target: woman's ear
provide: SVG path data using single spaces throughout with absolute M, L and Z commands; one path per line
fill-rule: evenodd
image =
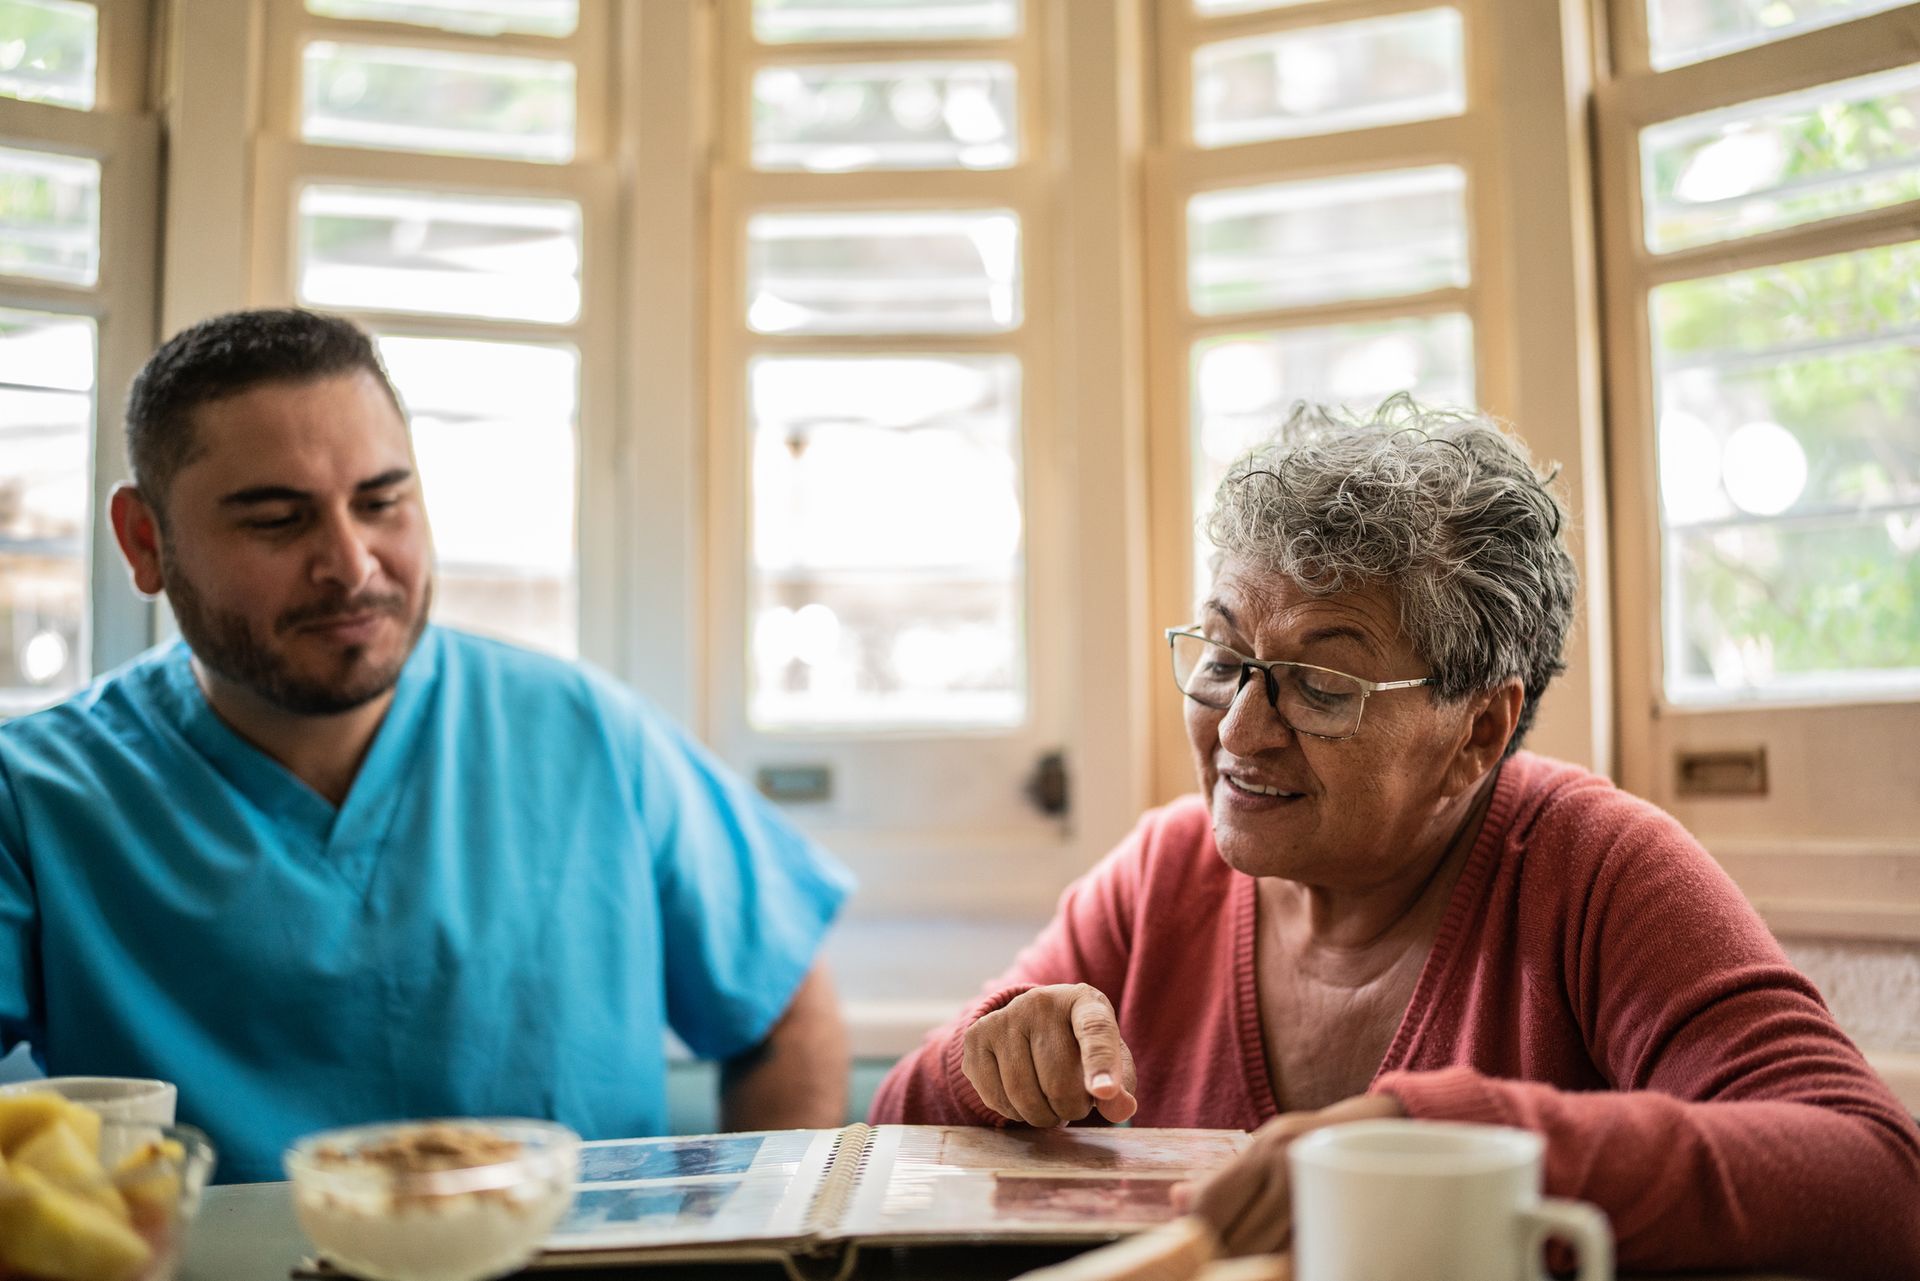
M 159 546 L 161 535 L 158 517 L 136 487 L 122 483 L 113 490 L 110 500 L 110 518 L 116 539 L 128 563 L 135 589 L 147 597 L 159 596 L 164 587 Z
M 1465 737 L 1456 754 L 1450 782 L 1456 793 L 1470 788 L 1494 768 L 1503 756 L 1517 726 L 1525 702 L 1524 683 L 1516 676 L 1468 702 L 1472 712 Z

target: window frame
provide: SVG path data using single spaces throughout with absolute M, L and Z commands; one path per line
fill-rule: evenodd
M 1435 0 L 1339 0 L 1208 18 L 1194 13 L 1188 0 L 1154 0 L 1158 128 L 1146 167 L 1150 451 L 1153 609 L 1160 626 L 1188 622 L 1194 603 L 1191 391 L 1189 353 L 1194 342 L 1214 333 L 1306 327 L 1447 312 L 1466 314 L 1473 329 L 1476 399 L 1480 407 L 1517 424 L 1538 461 L 1555 460 L 1576 520 L 1570 542 L 1585 588 L 1566 654 L 1569 671 L 1554 683 L 1528 746 L 1606 771 L 1612 758 L 1608 649 L 1605 473 L 1600 458 L 1597 328 L 1584 100 L 1590 75 L 1592 34 L 1554 7 L 1497 0 L 1451 0 L 1462 16 L 1466 110 L 1440 119 L 1210 148 L 1191 142 L 1191 54 L 1203 43 L 1429 9 Z M 1186 205 L 1200 190 L 1430 165 L 1454 164 L 1465 172 L 1470 283 L 1422 294 L 1204 316 L 1192 311 L 1186 289 Z M 1160 677 L 1153 687 L 1153 793 L 1162 801 L 1192 789 L 1192 767 L 1182 711 Z M 1542 59 L 1541 48 L 1562 50 L 1562 60 Z M 1524 325 L 1519 291 L 1529 292 Z
M 246 305 L 297 305 L 298 201 L 307 184 L 333 183 L 460 194 L 572 200 L 581 208 L 581 310 L 573 320 L 553 323 L 332 306 L 376 333 L 571 345 L 579 354 L 574 515 L 575 624 L 578 657 L 625 675 L 624 620 L 617 602 L 629 582 L 619 565 L 626 532 L 620 513 L 622 391 L 617 370 L 621 318 L 626 314 L 619 166 L 608 153 L 615 127 L 614 51 L 624 46 L 615 7 L 582 2 L 579 24 L 570 36 L 472 35 L 401 23 L 325 17 L 309 13 L 301 0 L 259 0 L 264 4 L 257 133 L 251 143 Z M 564 163 L 450 155 L 305 142 L 299 138 L 302 48 L 316 39 L 363 44 L 393 44 L 451 52 L 570 59 L 576 68 L 576 142 L 574 159 Z
M 710 171 L 708 451 L 708 711 L 711 740 L 749 779 L 761 765 L 825 763 L 833 772 L 834 797 L 823 805 L 793 806 L 790 815 L 865 868 L 902 859 L 917 860 L 941 830 L 967 826 L 958 806 L 940 822 L 924 823 L 873 780 L 910 774 L 970 781 L 1061 744 L 1065 714 L 1049 658 L 1062 649 L 1058 615 L 1039 606 L 1061 583 L 1057 457 L 1061 446 L 1051 430 L 1048 317 L 1053 289 L 1049 225 L 1054 175 L 1043 161 L 1049 111 L 1039 53 L 1047 37 L 1045 6 L 1028 1 L 1022 30 L 1003 40 L 758 42 L 752 31 L 751 0 L 723 0 L 717 9 L 716 135 Z M 751 413 L 744 371 L 759 356 L 908 354 L 1015 355 L 1021 367 L 1019 411 L 1026 712 L 1021 724 L 1005 728 L 755 728 L 746 707 L 751 570 Z M 761 213 L 1010 209 L 1021 221 L 1021 316 L 1011 329 L 987 333 L 804 335 L 758 333 L 745 324 L 745 274 L 748 222 Z M 828 173 L 754 168 L 751 130 L 753 73 L 759 66 L 926 61 L 951 57 L 993 58 L 1016 68 L 1019 159 L 1003 169 L 879 169 Z M 1030 810 L 1016 796 L 974 832 L 1044 855 L 1058 846 L 1060 823 Z
M 146 106 L 151 15 L 143 0 L 88 0 L 98 12 L 95 104 L 89 111 L 0 97 L 0 144 L 65 153 L 96 159 L 101 165 L 100 271 L 92 287 L 0 276 L 0 306 L 89 317 L 97 324 L 88 490 L 89 512 L 83 557 L 87 603 L 82 632 L 87 661 L 82 686 L 139 653 L 152 641 L 152 608 L 133 591 L 112 530 L 109 506 L 112 492 L 128 474 L 122 414 L 125 391 L 153 348 L 157 299 L 158 229 L 151 213 L 159 206 L 160 121 Z M 10 709 L 0 703 L 0 719 Z
M 1613 552 L 1621 783 L 1679 818 L 1735 878 L 1773 928 L 1782 935 L 1920 941 L 1920 797 L 1900 767 L 1920 721 L 1920 694 L 1893 692 L 1815 700 L 1775 697 L 1734 704 L 1676 704 L 1665 694 L 1663 542 L 1655 439 L 1656 403 L 1649 296 L 1658 285 L 1913 241 L 1919 200 L 1655 255 L 1643 240 L 1639 132 L 1657 123 L 1913 65 L 1920 4 L 1910 4 L 1657 72 L 1650 65 L 1645 0 L 1605 0 L 1600 18 L 1609 24 L 1614 69 L 1597 84 L 1594 99 L 1606 330 L 1609 458 L 1614 477 Z M 1768 792 L 1754 797 L 1689 796 L 1678 787 L 1678 753 L 1757 746 L 1767 753 Z

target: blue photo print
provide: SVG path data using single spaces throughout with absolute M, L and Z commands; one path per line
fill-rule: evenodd
M 582 1148 L 579 1181 L 584 1184 L 734 1175 L 747 1172 L 764 1141 L 764 1136 L 753 1135 L 620 1143 Z
M 595 1188 L 581 1187 L 570 1214 L 560 1228 L 560 1233 L 576 1233 L 615 1228 L 686 1228 L 715 1218 L 739 1186 L 738 1180 L 728 1180 L 702 1184 Z

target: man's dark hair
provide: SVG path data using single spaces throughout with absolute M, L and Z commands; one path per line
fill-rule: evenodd
M 399 400 L 369 336 L 350 320 L 299 308 L 263 308 L 223 314 L 198 323 L 173 336 L 156 351 L 130 385 L 125 417 L 128 454 L 135 484 L 155 513 L 160 513 L 175 474 L 196 455 L 190 414 L 198 407 L 270 382 L 306 382 L 362 370 L 374 374 L 398 408 Z

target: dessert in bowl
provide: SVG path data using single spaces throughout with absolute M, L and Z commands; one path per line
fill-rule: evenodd
M 191 1127 L 109 1119 L 49 1091 L 16 1093 L 0 1099 L 0 1281 L 170 1281 L 177 1272 L 186 1236 L 215 1160 L 207 1137 Z
M 335 1267 L 371 1281 L 477 1281 L 511 1272 L 529 1259 L 571 1206 L 579 1160 L 580 1137 L 561 1125 L 536 1120 L 489 1118 L 390 1123 L 326 1131 L 300 1140 L 285 1155 L 298 1222 L 323 1259 Z

